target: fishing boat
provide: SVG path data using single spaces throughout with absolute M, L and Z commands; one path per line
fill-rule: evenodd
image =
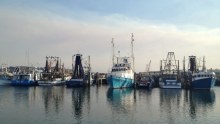
M 215 85 L 216 80 L 216 76 L 214 72 L 210 71 L 210 72 L 207 71 L 205 67 L 205 59 L 203 56 L 203 66 L 201 72 L 198 68 L 199 65 L 198 64 L 196 58 L 196 56 L 189 56 L 190 70 L 192 74 L 191 87 L 193 89 L 208 89 L 208 90 L 214 87 Z
M 11 83 L 11 76 L 10 76 L 6 74 L 0 74 L 0 85 L 10 85 Z
M 181 81 L 180 83 L 177 79 L 177 75 L 168 74 L 166 75 L 164 74 L 163 76 L 159 81 L 160 88 L 175 89 L 180 89 L 181 87 Z
M 14 74 L 14 75 L 11 81 L 11 85 L 16 86 L 37 86 L 38 84 L 36 78 L 37 77 L 33 74 L 28 73 L 26 74 Z
M 165 64 L 164 63 L 164 68 L 162 65 L 162 59 L 161 62 L 161 78 L 159 80 L 159 84 L 160 88 L 175 89 L 180 89 L 181 87 L 181 83 L 178 77 L 179 71 L 179 61 L 175 59 L 175 55 L 174 52 L 168 52 L 166 60 L 163 60 Z
M 74 65 L 75 65 L 73 69 L 73 73 L 71 79 L 67 81 L 66 82 L 66 86 L 69 87 L 77 87 L 86 86 L 88 83 L 88 76 L 85 74 L 84 69 L 82 63 L 82 54 L 74 54 L 76 55 L 72 56 L 72 63 L 74 62 L 73 66 Z M 75 62 L 74 60 L 75 58 Z
M 13 76 L 13 74 L 8 72 L 7 69 L 7 67 L 5 67 L 5 63 L 4 65 L 3 63 L 0 71 L 0 85 L 10 85 L 11 84 L 11 80 Z
M 132 39 L 131 43 L 132 47 L 132 53 L 131 57 L 120 57 L 121 56 L 116 57 L 116 55 L 114 53 L 114 42 L 112 38 L 113 55 L 112 59 L 113 65 L 110 73 L 108 73 L 107 77 L 107 81 L 110 86 L 110 88 L 121 88 L 132 87 L 134 84 L 134 64 L 133 47 L 133 43 L 134 39 L 133 38 L 133 33 L 132 35 Z M 131 66 L 131 58 L 133 59 L 133 69 Z M 115 63 L 115 57 L 117 61 Z
M 46 62 L 44 71 L 41 74 L 39 82 L 38 80 L 38 85 L 43 86 L 47 85 L 48 86 L 61 86 L 65 84 L 65 81 L 63 77 L 64 73 L 63 75 L 63 65 L 61 69 L 61 59 L 58 58 L 60 57 L 47 56 L 46 58 Z M 53 66 L 54 65 L 56 66 Z
M 110 85 L 111 88 L 119 88 L 132 87 L 134 83 L 134 72 L 131 68 L 130 63 L 129 64 L 127 60 L 128 58 L 126 57 L 123 57 L 119 59 L 122 59 L 122 62 L 117 63 L 112 67 L 112 71 L 111 72 L 108 76 L 108 81 Z
M 136 83 L 138 88 L 153 88 L 154 84 L 154 77 L 153 79 L 152 74 L 151 76 L 149 71 L 150 69 L 151 59 L 148 65 L 147 63 L 146 70 L 146 72 L 139 73 L 136 77 Z
M 154 83 L 154 79 L 149 75 L 140 75 L 142 76 L 138 77 L 137 82 L 136 81 L 138 88 L 152 88 Z

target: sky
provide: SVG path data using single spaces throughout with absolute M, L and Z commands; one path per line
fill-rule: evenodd
M 168 52 L 175 52 L 175 58 L 180 61 L 180 69 L 183 65 L 182 62 L 185 55 L 187 61 L 189 55 L 194 55 L 198 58 L 206 57 L 206 67 L 215 69 L 220 67 L 220 15 L 220 0 L 140 0 L 61 0 L 0 0 L 0 64 L 6 63 L 10 66 L 23 65 L 28 65 L 28 60 L 30 65 L 37 66 L 45 66 L 46 56 L 56 56 L 60 57 L 66 68 L 71 68 L 72 59 L 72 55 L 79 53 L 83 55 L 85 61 L 90 55 L 91 61 L 92 71 L 97 72 L 106 72 L 110 69 L 112 52 L 111 41 L 114 37 L 115 50 L 120 52 L 120 56 L 131 56 L 131 33 L 134 33 L 134 43 L 135 71 L 140 72 L 146 71 L 146 66 L 151 59 L 150 71 L 158 71 L 160 67 L 160 60 L 165 59 Z

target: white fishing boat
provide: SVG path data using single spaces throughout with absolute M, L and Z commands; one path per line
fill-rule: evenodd
M 115 56 L 114 51 L 114 43 L 112 38 L 113 53 L 113 57 L 112 59 L 113 63 L 111 71 L 108 75 L 107 77 L 107 81 L 110 86 L 110 88 L 119 88 L 132 87 L 134 84 L 134 62 L 133 47 L 133 43 L 134 39 L 133 38 L 133 33 L 132 35 L 132 39 L 131 43 L 132 49 L 132 53 L 131 57 L 117 57 Z M 133 61 L 133 68 L 131 65 L 131 58 Z M 116 57 L 116 62 L 115 63 L 115 59 Z

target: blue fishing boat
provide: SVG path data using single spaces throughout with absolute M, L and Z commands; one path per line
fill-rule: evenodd
M 190 70 L 192 74 L 191 87 L 193 89 L 210 89 L 214 87 L 215 85 L 216 80 L 216 76 L 214 72 L 210 72 L 206 71 L 205 64 L 205 58 L 203 58 L 203 67 L 201 71 L 199 71 L 198 66 L 196 59 L 196 56 L 189 56 Z
M 115 60 L 114 47 L 114 43 L 112 38 L 113 54 L 113 59 L 112 57 L 113 65 L 111 71 L 107 76 L 107 81 L 110 86 L 110 88 L 119 88 L 132 87 L 134 84 L 134 69 L 133 71 L 134 65 L 132 69 L 130 59 L 133 58 L 133 62 L 134 64 L 133 50 L 133 43 L 134 39 L 133 38 L 133 33 L 132 36 L 132 40 L 131 45 L 132 43 L 132 56 L 130 57 L 116 57 L 117 61 L 118 62 L 113 61 Z
M 11 85 L 16 86 L 34 86 L 38 85 L 36 78 L 34 74 L 15 74 L 12 79 L 11 84 Z
M 198 73 L 194 73 L 192 76 L 192 81 L 191 85 L 192 89 L 210 89 L 214 87 L 215 86 L 216 78 L 215 73 L 213 72 L 196 72 Z
M 66 81 L 66 86 L 69 87 L 78 87 L 85 86 L 87 83 L 86 84 L 87 80 L 87 79 L 84 73 L 84 71 L 82 63 L 82 56 L 81 54 L 77 54 L 73 56 L 72 59 L 72 61 L 75 57 L 75 65 L 74 67 L 72 76 L 70 80 Z

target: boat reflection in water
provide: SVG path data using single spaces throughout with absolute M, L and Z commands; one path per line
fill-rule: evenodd
M 171 89 L 173 90 L 167 89 L 161 89 L 160 92 L 160 106 L 163 108 L 165 108 L 169 110 L 176 109 L 180 107 L 180 102 L 182 91 L 181 89 Z
M 192 121 L 192 123 L 196 121 L 201 123 L 207 119 L 207 117 L 212 116 L 212 112 L 214 107 L 215 99 L 215 94 L 213 90 L 204 90 L 206 91 L 198 90 L 192 90 L 194 91 L 189 90 L 185 90 L 177 89 L 173 90 L 168 89 L 164 89 L 160 90 L 160 116 L 160 118 L 161 122 L 172 123 L 184 122 L 184 120 L 188 117 L 190 117 L 189 121 Z M 178 116 L 173 116 L 173 115 L 177 115 Z
M 64 104 L 64 95 L 65 87 L 50 87 L 44 86 L 46 87 L 42 87 L 38 90 L 43 90 L 41 91 L 42 93 L 43 101 L 45 109 L 45 113 L 47 114 L 52 113 L 54 112 L 50 112 L 55 110 L 56 113 L 59 113 L 61 110 Z
M 81 87 L 77 88 L 74 88 L 72 91 L 72 106 L 74 110 L 74 114 L 75 118 L 81 118 L 82 114 L 83 102 L 84 102 L 85 94 L 85 88 L 80 88 Z
M 27 107 L 31 106 L 31 104 L 35 103 L 37 97 L 35 96 L 37 96 L 36 93 L 36 88 L 34 87 L 19 87 L 15 88 L 12 88 L 13 90 L 14 99 L 16 104 L 18 105 L 17 108 L 23 107 Z M 22 106 L 19 106 L 20 105 Z
M 78 123 L 82 123 L 83 118 L 85 115 L 86 117 L 89 112 L 90 114 L 90 88 L 88 87 L 73 87 L 71 88 L 72 92 L 72 114 L 74 118 L 77 122 Z
M 190 100 L 190 114 L 191 118 L 195 119 L 196 117 L 197 119 L 197 115 L 202 116 L 200 115 L 205 116 L 207 115 L 207 114 L 213 110 L 215 101 L 215 92 L 212 90 L 192 90 L 194 91 L 189 91 L 190 95 L 189 94 Z
M 107 92 L 107 100 L 110 104 L 112 109 L 113 109 L 113 113 L 114 111 L 119 112 L 126 113 L 130 111 L 133 107 L 133 106 L 135 99 L 134 90 L 131 88 L 119 89 L 115 89 L 109 88 Z
M 182 90 L 180 89 L 161 89 L 160 92 L 160 102 L 159 102 L 161 117 L 160 119 L 163 123 L 163 121 L 167 123 L 177 123 L 181 117 L 180 113 L 181 113 L 182 109 L 181 111 L 181 100 Z M 178 115 L 177 117 L 172 115 Z

